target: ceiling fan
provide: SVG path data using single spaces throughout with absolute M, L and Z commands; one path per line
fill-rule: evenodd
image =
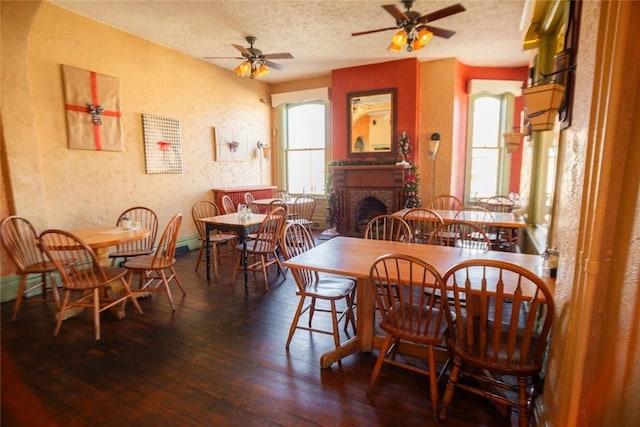
M 231 44 L 241 53 L 242 57 L 207 57 L 204 59 L 225 59 L 230 58 L 246 60 L 235 69 L 236 74 L 243 77 L 249 76 L 251 79 L 263 77 L 269 73 L 271 68 L 278 70 L 285 68 L 282 65 L 272 62 L 271 59 L 294 59 L 290 53 L 281 53 L 263 54 L 262 51 L 253 46 L 257 39 L 255 36 L 247 36 L 246 41 L 251 45 L 247 48 L 236 44 Z
M 467 10 L 461 4 L 457 4 L 423 15 L 416 11 L 410 10 L 413 5 L 413 0 L 402 0 L 405 10 L 403 13 L 396 5 L 383 5 L 382 7 L 396 19 L 396 26 L 352 33 L 352 36 L 356 36 L 397 29 L 401 29 L 393 37 L 388 49 L 394 51 L 400 51 L 405 44 L 409 52 L 423 48 L 434 35 L 440 37 L 448 39 L 454 35 L 455 31 L 448 30 L 427 25 L 429 23 Z

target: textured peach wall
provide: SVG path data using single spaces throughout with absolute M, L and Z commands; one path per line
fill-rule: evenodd
M 269 86 L 263 82 L 239 78 L 233 73 L 71 13 L 48 3 L 41 3 L 31 26 L 26 18 L 20 23 L 6 22 L 3 3 L 3 36 L 5 24 L 10 26 L 10 32 L 30 41 L 21 46 L 27 57 L 8 66 L 3 53 L 3 86 L 14 83 L 5 80 L 4 66 L 14 67 L 12 75 L 21 80 L 21 88 L 12 91 L 12 108 L 21 111 L 20 115 L 10 114 L 12 126 L 6 129 L 6 143 L 17 213 L 36 219 L 40 228 L 51 227 L 70 228 L 114 223 L 119 213 L 127 207 L 140 204 L 155 209 L 162 225 L 177 211 L 186 216 L 179 236 L 196 234 L 190 215 L 191 205 L 198 199 L 211 198 L 210 187 L 219 186 L 267 184 L 271 183 L 269 162 L 262 158 L 262 177 L 259 159 L 254 155 L 249 162 L 214 162 L 212 127 L 219 126 L 245 130 L 252 140 L 269 141 L 271 107 L 259 102 L 260 98 L 269 98 Z M 119 77 L 125 152 L 102 152 L 67 149 L 61 63 Z M 180 119 L 181 124 L 183 159 L 183 175 L 146 175 L 141 116 L 142 112 Z M 20 15 L 22 3 L 9 6 Z
M 459 154 L 460 144 L 456 129 L 454 125 L 456 110 L 455 91 L 456 59 L 451 58 L 447 59 L 421 63 L 420 74 L 420 115 L 421 129 L 419 139 L 424 146 L 433 133 L 439 133 L 441 138 L 435 161 L 435 194 L 445 194 L 454 193 L 452 185 L 453 177 L 464 173 L 464 161 L 462 161 L 461 170 L 456 160 Z M 423 149 L 420 153 L 420 194 L 423 204 L 429 205 L 432 198 L 433 172 L 434 160 L 428 159 L 428 149 Z

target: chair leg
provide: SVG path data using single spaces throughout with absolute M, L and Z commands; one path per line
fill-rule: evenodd
M 298 323 L 304 304 L 306 297 L 301 295 L 298 306 L 294 315 L 290 328 L 288 338 L 285 347 L 288 351 L 290 343 L 295 332 L 297 328 Z
M 438 394 L 438 377 L 436 369 L 435 355 L 433 346 L 429 344 L 428 349 L 429 378 L 430 386 L 430 391 L 432 407 L 434 421 L 437 422 L 438 416 L 438 407 L 439 403 Z
M 367 392 L 368 395 L 372 392 L 373 386 L 378 377 L 382 367 L 385 358 L 393 339 L 392 335 L 388 334 L 387 335 L 384 340 L 377 360 L 371 375 L 370 382 Z
M 54 330 L 54 336 L 57 336 L 61 327 L 62 322 L 64 319 L 64 314 L 68 306 L 71 293 L 71 291 L 67 290 L 65 290 L 65 292 L 63 300 L 59 311 L 57 315 L 57 319 L 56 326 Z
M 334 341 L 336 348 L 340 346 L 339 329 L 337 315 L 336 304 L 335 300 L 332 299 L 330 302 L 331 306 L 331 315 L 332 319 L 333 333 Z
M 354 311 L 355 305 L 353 300 L 354 298 L 353 294 L 346 296 L 346 302 L 347 306 L 346 310 L 349 310 L 346 314 L 346 318 L 344 326 L 344 331 L 347 332 L 348 325 L 351 324 L 354 334 L 357 334 Z
M 243 263 L 243 259 L 242 252 L 234 248 L 235 261 L 235 265 L 232 274 L 231 282 L 234 283 L 236 279 L 238 270 L 244 268 Z
M 99 293 L 100 291 L 97 287 L 93 291 L 93 314 L 94 320 L 95 340 L 97 341 L 101 339 L 100 332 L 100 297 Z
M 454 364 L 450 374 L 448 382 L 446 386 L 445 392 L 442 399 L 439 414 L 439 420 L 446 421 L 448 414 L 448 409 L 453 397 L 454 392 L 458 381 L 461 370 L 462 364 L 462 360 L 458 357 L 454 357 Z
M 175 279 L 175 280 L 183 294 L 184 295 L 186 295 L 186 293 L 182 284 L 181 280 L 177 274 L 177 273 L 174 267 L 173 266 L 169 268 L 172 274 L 171 278 Z
M 206 243 L 204 242 L 202 242 L 200 247 L 196 263 L 195 268 L 195 272 L 198 272 L 198 269 L 201 262 L 203 253 L 205 248 Z
M 267 290 L 269 290 L 268 281 L 268 276 L 267 261 L 268 263 L 267 256 L 269 255 L 263 254 L 260 255 L 260 260 L 262 268 L 263 276 L 264 276 L 265 288 Z
M 17 314 L 23 298 L 27 279 L 27 274 L 22 274 L 21 279 L 18 289 L 14 306 L 12 321 L 13 321 L 17 318 Z
M 167 295 L 169 301 L 173 312 L 174 310 L 175 312 L 175 307 L 168 281 L 165 273 L 164 270 L 159 270 L 158 273 L 163 283 L 163 287 L 166 295 Z
M 527 395 L 527 378 L 522 376 L 518 377 L 518 409 L 519 427 L 529 427 L 529 407 Z
M 308 325 L 310 329 L 312 326 L 312 321 L 315 311 L 316 302 L 316 298 L 314 297 L 312 297 L 312 298 L 309 310 L 309 314 Z
M 55 279 L 55 275 L 53 273 L 49 273 L 51 274 L 50 281 L 51 279 L 51 285 L 53 297 L 56 305 L 56 309 L 60 307 L 60 296 L 58 291 L 57 284 Z M 43 282 L 46 287 L 46 277 L 47 273 L 43 274 Z
M 122 285 L 125 291 L 129 296 L 129 298 L 134 306 L 140 314 L 144 314 L 138 302 L 136 297 L 133 294 L 130 284 L 130 279 L 132 278 L 132 274 L 126 274 L 128 275 L 122 278 L 121 279 Z

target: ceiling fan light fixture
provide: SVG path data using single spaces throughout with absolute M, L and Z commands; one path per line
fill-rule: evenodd
M 241 77 L 245 77 L 251 75 L 252 70 L 251 69 L 251 65 L 247 60 L 236 67 L 234 71 L 237 75 Z

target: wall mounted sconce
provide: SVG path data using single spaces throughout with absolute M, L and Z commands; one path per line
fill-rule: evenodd
M 432 134 L 428 142 L 429 158 L 433 160 L 435 159 L 439 147 L 440 139 L 440 135 L 437 133 L 432 133 Z
M 269 158 L 270 153 L 270 149 L 271 149 L 269 145 L 267 145 L 260 141 L 258 141 L 256 145 L 257 145 L 257 149 L 260 151 L 262 151 L 263 157 L 268 160 Z

